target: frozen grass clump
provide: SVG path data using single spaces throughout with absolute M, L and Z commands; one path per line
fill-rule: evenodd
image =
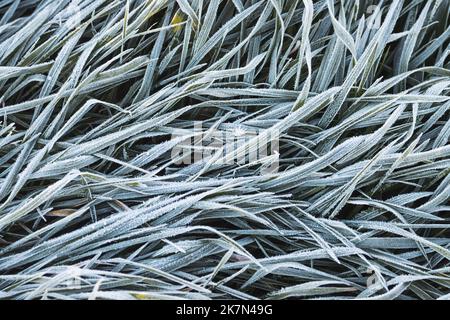
M 450 37 L 449 0 L 388 1 L 229 0 L 0 0 L 0 299 L 286 299 L 450 299 Z M 263 157 L 248 157 L 261 143 L 270 141 L 271 151 Z M 242 136 L 234 145 L 211 143 Z

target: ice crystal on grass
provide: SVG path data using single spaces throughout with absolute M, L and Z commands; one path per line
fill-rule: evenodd
M 0 0 L 0 299 L 274 299 L 448 299 L 450 295 L 450 17 L 450 2 L 440 0 L 394 1 L 229 0 Z

